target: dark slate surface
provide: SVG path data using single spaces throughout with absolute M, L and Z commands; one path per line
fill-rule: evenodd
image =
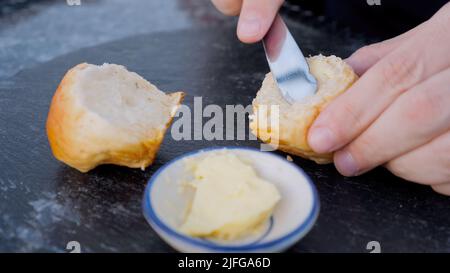
M 141 211 L 141 199 L 146 182 L 154 171 L 170 159 L 196 149 L 213 146 L 233 145 L 258 147 L 257 141 L 174 141 L 168 134 L 153 166 L 144 171 L 112 166 L 102 166 L 84 175 L 53 159 L 45 133 L 45 120 L 52 95 L 66 70 L 78 63 L 85 61 L 98 64 L 105 62 L 124 64 L 165 90 L 185 90 L 188 95 L 184 102 L 191 106 L 194 96 L 203 96 L 203 104 L 214 103 L 223 106 L 227 104 L 250 104 L 268 68 L 260 45 L 244 45 L 236 41 L 234 27 L 220 29 L 184 31 L 140 36 L 74 52 L 20 73 L 12 79 L 0 82 L 0 251 L 39 251 L 64 252 L 67 242 L 74 240 L 79 241 L 83 252 L 164 252 L 173 250 L 156 235 L 144 220 Z M 339 175 L 332 165 L 321 166 L 299 158 L 293 159 L 309 174 L 317 186 L 321 200 L 321 210 L 317 223 L 309 234 L 289 251 L 300 252 L 367 252 L 366 245 L 371 240 L 379 241 L 384 252 L 429 252 L 450 251 L 450 199 L 434 193 L 430 188 L 406 182 L 393 176 L 381 168 L 357 178 L 345 178 Z M 331 53 L 345 57 L 359 45 L 357 41 L 353 41 L 300 26 L 292 26 L 306 54 Z

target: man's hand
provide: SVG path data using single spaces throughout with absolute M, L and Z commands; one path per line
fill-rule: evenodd
M 217 7 L 218 10 L 227 15 L 234 16 L 239 15 L 239 20 L 237 30 L 238 39 L 245 43 L 252 43 L 260 41 L 264 37 L 271 25 L 279 9 L 283 2 L 283 0 L 212 0 L 213 4 Z
M 361 77 L 349 90 L 334 101 L 321 113 L 310 129 L 308 139 L 310 146 L 317 152 L 322 153 L 335 151 L 334 160 L 336 167 L 343 175 L 352 176 L 361 174 L 380 165 L 384 165 L 394 174 L 408 180 L 429 185 L 437 192 L 450 195 L 450 4 L 447 4 L 428 21 L 408 32 L 395 38 L 362 48 L 353 54 L 347 61 Z

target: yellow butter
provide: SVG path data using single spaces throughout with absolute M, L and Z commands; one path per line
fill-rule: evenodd
M 192 236 L 212 237 L 220 239 L 234 239 L 253 232 L 269 218 L 281 195 L 273 184 L 258 177 L 252 166 L 244 162 L 231 152 L 222 152 L 206 156 L 201 159 L 192 159 L 188 164 L 194 175 L 194 179 L 187 183 L 195 189 L 195 194 L 189 211 L 184 222 L 180 228 L 182 232 Z

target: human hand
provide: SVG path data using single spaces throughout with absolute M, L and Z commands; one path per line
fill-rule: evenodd
M 346 60 L 361 77 L 353 86 L 329 105 L 319 116 L 310 129 L 308 137 L 309 145 L 317 152 L 322 153 L 335 151 L 334 160 L 336 167 L 340 173 L 346 176 L 359 175 L 380 165 L 384 165 L 394 174 L 408 180 L 431 186 L 434 190 L 443 194 L 450 195 L 450 4 L 446 4 L 430 19 L 407 33 L 386 41 L 361 48 Z
M 237 29 L 238 38 L 245 43 L 252 43 L 260 41 L 264 37 L 271 25 L 278 11 L 284 0 L 212 0 L 212 2 L 220 12 L 226 15 L 233 16 L 239 15 L 239 19 Z

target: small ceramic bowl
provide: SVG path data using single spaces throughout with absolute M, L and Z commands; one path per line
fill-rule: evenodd
M 299 167 L 280 156 L 267 152 L 262 152 L 256 149 L 236 147 L 228 147 L 224 148 L 210 148 L 189 153 L 173 160 L 162 167 L 151 177 L 145 191 L 143 199 L 143 212 L 146 219 L 159 236 L 175 249 L 182 252 L 280 252 L 291 246 L 304 236 L 312 227 L 316 220 L 319 210 L 319 199 L 315 188 L 309 177 Z M 258 234 L 232 241 L 221 241 L 192 237 L 179 232 L 177 228 L 181 225 L 188 205 L 193 196 L 182 189 L 181 183 L 190 175 L 185 172 L 184 159 L 201 157 L 224 150 L 224 149 L 235 154 L 245 162 L 250 162 L 260 177 L 274 183 L 281 195 L 281 199 L 276 206 L 271 217 Z

